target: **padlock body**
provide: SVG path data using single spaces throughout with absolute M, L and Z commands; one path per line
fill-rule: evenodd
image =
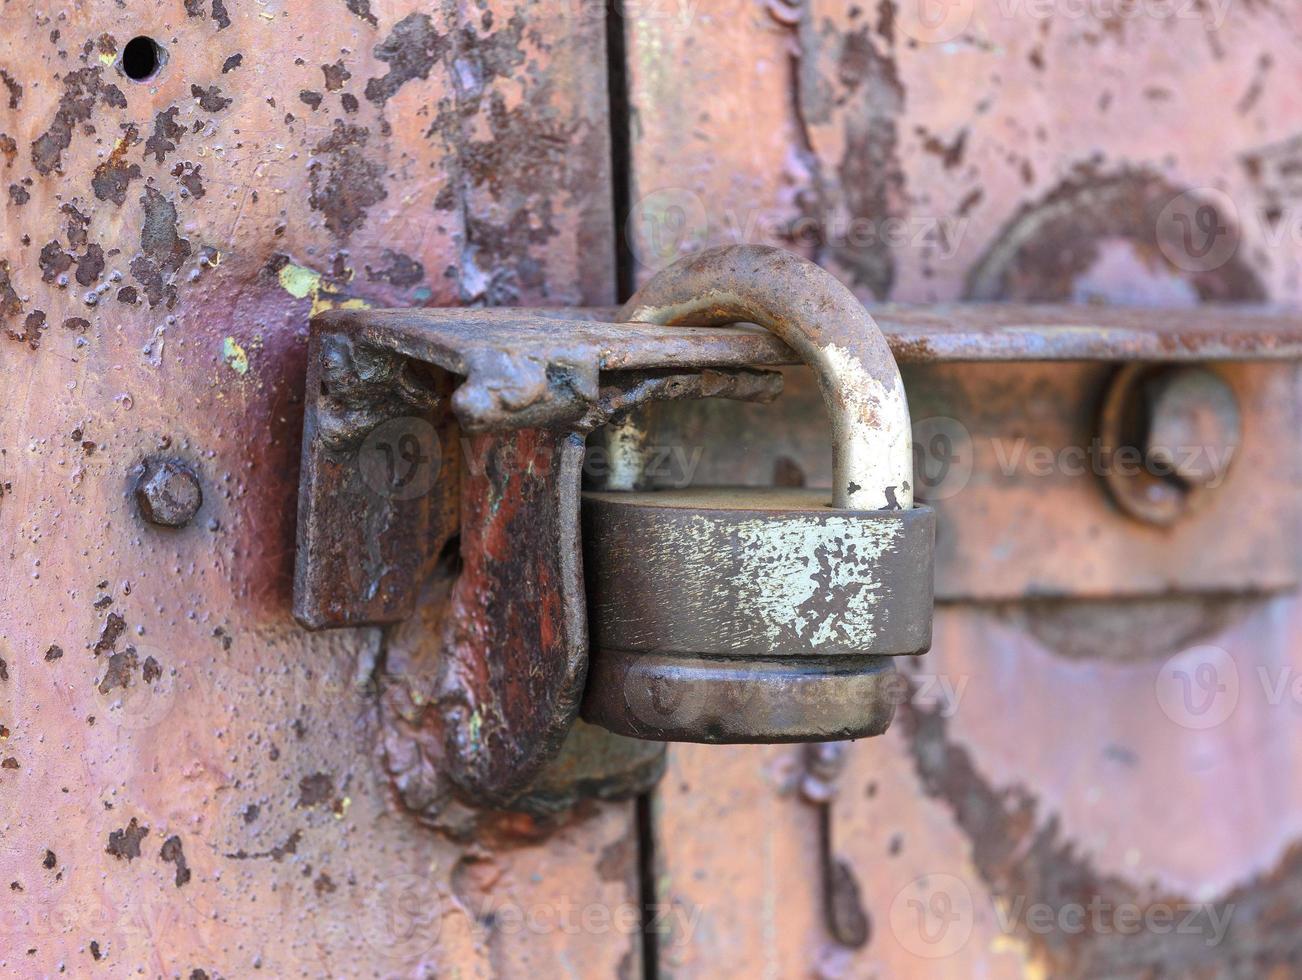
M 613 730 L 646 738 L 733 742 L 814 740 L 878 734 L 889 724 L 899 686 L 886 656 L 924 653 L 931 637 L 935 513 L 925 506 L 903 511 L 844 511 L 828 507 L 826 490 L 694 488 L 685 490 L 584 494 L 583 536 L 591 653 L 584 717 Z

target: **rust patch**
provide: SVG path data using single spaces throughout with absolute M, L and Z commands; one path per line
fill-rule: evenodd
M 153 186 L 147 185 L 140 200 L 144 210 L 144 222 L 141 229 L 141 253 L 131 261 L 131 274 L 144 289 L 151 308 L 166 298 L 169 306 L 175 301 L 175 288 L 172 281 L 184 262 L 192 254 L 189 240 L 180 237 L 177 231 L 178 216 L 174 204 Z
M 58 644 L 51 644 L 45 653 L 44 658 L 45 662 L 53 662 L 62 658 L 64 652 Z
M 7 322 L 12 318 L 22 314 L 24 308 L 17 294 L 13 288 L 10 275 L 10 267 L 8 261 L 0 258 L 0 323 Z
M 99 638 L 94 645 L 93 652 L 95 656 L 99 656 L 114 649 L 116 643 L 126 629 L 125 619 L 117 613 L 110 613 L 107 617 Z
M 141 856 L 140 844 L 149 832 L 149 828 L 138 823 L 137 819 L 133 817 L 125 828 L 113 831 L 108 836 L 106 852 L 116 858 L 129 861 Z
M 230 56 L 224 61 L 220 73 L 225 74 L 239 67 L 243 60 L 242 53 L 237 53 Z
M 324 84 L 327 91 L 338 91 L 352 76 L 341 59 L 332 64 L 320 66 L 324 77 Z
M 370 79 L 365 86 L 365 96 L 371 102 L 382 105 L 407 82 L 415 78 L 426 79 L 435 63 L 442 57 L 448 46 L 448 38 L 437 31 L 428 15 L 421 13 L 412 13 L 397 23 L 388 36 L 373 49 L 374 57 L 388 64 L 389 69 L 385 76 Z
M 296 804 L 296 808 L 310 808 L 329 802 L 334 794 L 334 786 L 332 777 L 328 774 L 321 772 L 317 772 L 301 779 L 299 783 L 300 795 Z
M 90 119 L 96 100 L 101 94 L 101 69 L 97 67 L 85 67 L 69 73 L 63 79 L 64 90 L 54 117 L 46 131 L 31 144 L 31 159 L 38 173 L 47 175 L 61 168 L 62 152 L 70 146 L 76 125 Z
M 113 108 L 124 109 L 127 107 L 128 103 L 125 95 L 117 85 L 110 83 L 105 83 L 102 89 L 101 96 L 103 103 Z
M 8 93 L 8 100 L 7 105 L 10 110 L 17 110 L 22 97 L 24 89 L 21 83 L 20 83 L 4 69 L 0 69 L 0 82 L 2 82 Z
M 232 104 L 233 99 L 222 96 L 219 88 L 215 85 L 209 85 L 206 89 L 196 84 L 192 84 L 190 88 L 191 94 L 203 111 L 211 113 L 216 113 L 224 110 Z
M 65 251 L 59 241 L 49 241 L 42 249 L 38 256 L 38 264 L 42 271 L 42 281 L 52 283 L 72 266 L 73 257 Z
M 229 27 L 231 22 L 224 0 L 213 0 L 212 5 L 212 19 L 217 25 L 219 31 Z
M 282 844 L 274 846 L 268 850 L 259 852 L 249 852 L 243 849 L 224 855 L 228 858 L 239 860 L 270 858 L 275 862 L 279 863 L 287 856 L 297 853 L 297 847 L 302 838 L 302 830 L 294 830 Z
M 153 153 L 156 162 L 161 164 L 169 153 L 175 151 L 178 141 L 185 133 L 184 127 L 175 122 L 179 109 L 176 105 L 156 114 L 154 124 L 153 134 L 146 140 L 144 154 L 146 158 Z
M 827 863 L 826 908 L 829 930 L 841 945 L 851 948 L 860 948 L 868 944 L 871 933 L 870 920 L 863 906 L 860 887 L 852 869 L 848 863 L 838 858 L 833 858 Z
M 178 835 L 172 835 L 166 839 L 160 851 L 161 860 L 175 865 L 175 884 L 178 889 L 191 881 L 191 872 L 185 857 L 181 840 Z
M 310 207 L 325 214 L 325 225 L 336 235 L 346 238 L 363 223 L 369 208 L 388 196 L 383 184 L 384 168 L 364 156 L 363 149 L 369 138 L 369 129 L 335 119 L 331 134 L 320 141 L 314 149 L 314 153 L 326 155 L 327 163 L 315 160 L 309 165 Z
M 42 311 L 37 310 L 26 315 L 21 332 L 6 328 L 5 333 L 8 338 L 20 343 L 26 343 L 33 350 L 39 349 L 41 337 L 46 327 L 46 314 Z
M 922 141 L 922 145 L 924 152 L 936 157 L 947 171 L 957 168 L 963 162 L 969 130 L 965 127 L 948 144 L 936 135 L 931 133 L 924 127 L 916 127 L 916 133 Z
M 320 107 L 323 97 L 321 93 L 306 89 L 299 92 L 299 99 L 310 108 L 315 111 Z
M 120 207 L 125 201 L 130 182 L 141 177 L 143 172 L 137 163 L 126 164 L 125 155 L 128 149 L 139 142 L 138 130 L 134 124 L 125 124 L 123 135 L 109 156 L 95 168 L 92 178 L 92 188 L 97 199 L 110 201 Z
M 378 26 L 378 21 L 371 9 L 370 0 L 345 0 L 346 6 L 349 11 L 374 27 Z
M 385 281 L 398 288 L 406 288 L 417 285 L 423 280 L 425 273 L 423 265 L 419 262 L 404 254 L 386 248 L 381 255 L 385 264 L 377 269 L 368 265 L 364 267 L 369 281 Z
M 131 683 L 131 676 L 138 663 L 137 653 L 134 647 L 127 647 L 121 652 L 112 653 L 109 657 L 105 674 L 97 688 L 101 695 L 106 695 L 115 688 L 127 689 Z
M 88 286 L 95 282 L 103 273 L 105 266 L 104 251 L 100 245 L 92 243 L 86 246 L 85 252 L 74 259 L 77 269 L 75 276 L 77 282 L 83 286 Z
M 205 189 L 202 183 L 201 175 L 202 165 L 187 161 L 176 163 L 171 172 L 172 176 L 177 178 L 184 195 L 196 200 L 205 196 Z

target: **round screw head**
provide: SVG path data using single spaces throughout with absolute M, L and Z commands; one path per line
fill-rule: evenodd
M 156 525 L 171 527 L 183 527 L 193 519 L 202 504 L 202 490 L 198 479 L 194 472 L 183 463 L 173 460 L 150 460 L 145 462 L 143 472 L 136 484 L 135 495 L 142 517 Z
M 1163 372 L 1149 383 L 1147 392 L 1149 417 L 1146 456 L 1166 467 L 1188 486 L 1215 485 L 1224 479 L 1232 453 L 1241 440 L 1242 424 L 1238 401 L 1233 391 L 1221 377 L 1206 369 L 1185 367 Z

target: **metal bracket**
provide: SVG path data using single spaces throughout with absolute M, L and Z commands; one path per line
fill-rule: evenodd
M 295 617 L 312 629 L 402 622 L 417 610 L 430 580 L 441 580 L 433 621 L 442 637 L 438 672 L 417 725 L 426 765 L 406 764 L 395 785 L 405 802 L 429 820 L 453 800 L 477 806 L 529 809 L 541 785 L 552 802 L 566 794 L 547 773 L 576 717 L 587 664 L 587 623 L 578 547 L 579 491 L 585 433 L 646 401 L 719 396 L 761 401 L 775 396 L 782 380 L 766 369 L 797 362 L 795 354 L 769 333 L 746 327 L 698 329 L 612 322 L 611 310 L 427 310 L 397 311 L 332 310 L 313 319 L 310 343 L 295 585 Z M 1165 311 L 971 305 L 927 308 L 870 307 L 900 364 L 930 371 L 948 362 L 1068 361 L 1161 362 L 1294 360 L 1302 356 L 1302 321 L 1274 311 L 1209 309 Z M 659 757 L 611 752 L 622 772 L 611 784 L 632 792 L 656 776 Z M 952 563 L 938 555 L 938 591 L 945 591 Z M 586 791 L 601 796 L 601 778 L 585 770 Z M 437 774 L 412 785 L 410 771 Z
M 609 323 L 546 311 L 488 310 L 332 311 L 314 318 L 310 343 L 294 615 L 310 629 L 398 622 L 412 614 L 442 555 L 451 580 L 440 616 L 442 659 L 425 743 L 441 747 L 440 773 L 461 799 L 496 808 L 516 807 L 558 751 L 577 714 L 587 666 L 587 625 L 577 523 L 585 434 L 647 401 L 707 397 L 768 401 L 781 390 L 781 375 L 749 366 L 792 358 L 769 334 L 741 329 L 709 330 Z M 644 758 L 630 764 L 646 772 Z

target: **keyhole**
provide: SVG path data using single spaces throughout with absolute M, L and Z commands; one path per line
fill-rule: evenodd
M 129 40 L 123 50 L 121 60 L 121 69 L 128 78 L 137 81 L 144 81 L 155 75 L 165 59 L 164 49 L 150 37 L 141 35 Z

